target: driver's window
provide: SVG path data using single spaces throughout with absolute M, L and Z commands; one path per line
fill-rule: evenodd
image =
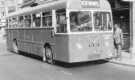
M 66 10 L 65 9 L 61 9 L 56 11 L 57 21 L 57 33 L 66 33 L 67 31 L 67 25 L 66 14 Z

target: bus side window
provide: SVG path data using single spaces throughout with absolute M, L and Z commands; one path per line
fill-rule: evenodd
M 94 27 L 96 31 L 100 31 L 100 30 L 102 26 L 102 18 L 101 13 L 96 12 L 94 15 Z
M 42 15 L 43 16 L 42 19 L 42 23 L 43 27 L 53 26 L 52 25 L 52 13 L 50 12 L 43 12 Z
M 11 28 L 11 24 L 12 26 L 11 22 L 12 24 L 11 20 L 12 21 L 10 17 L 8 20 L 8 27 Z
M 25 18 L 24 23 L 25 27 L 31 27 L 31 15 L 26 15 Z
M 18 25 L 21 29 L 23 27 L 24 21 L 24 17 L 23 16 L 19 16 L 18 19 Z
M 41 25 L 41 14 L 40 13 L 36 13 L 34 14 L 33 15 L 33 21 L 32 26 L 35 27 L 40 27 Z
M 15 17 L 13 18 L 12 19 L 12 28 L 16 28 L 17 26 L 17 18 Z
M 107 24 L 108 26 L 108 30 L 112 30 L 112 25 L 111 21 L 112 23 L 111 16 L 110 14 L 107 14 L 107 22 L 108 20 Z
M 67 31 L 67 26 L 66 17 L 66 13 L 65 9 L 60 9 L 62 10 L 58 10 L 56 11 L 57 21 L 57 33 L 66 33 Z

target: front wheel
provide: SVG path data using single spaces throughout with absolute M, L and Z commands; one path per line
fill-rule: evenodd
M 45 56 L 43 60 L 50 64 L 54 64 L 53 55 L 51 47 L 47 46 L 45 48 Z

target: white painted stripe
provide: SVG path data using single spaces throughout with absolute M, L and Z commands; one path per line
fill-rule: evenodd
M 65 74 L 66 75 L 70 75 L 71 77 L 72 73 L 65 71 L 59 71 Z

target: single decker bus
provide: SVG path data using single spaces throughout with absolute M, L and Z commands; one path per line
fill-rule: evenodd
M 111 8 L 109 2 L 106 0 L 54 0 L 50 0 L 45 3 L 34 7 L 27 7 L 19 10 L 15 12 L 11 13 L 6 17 L 8 24 L 7 23 L 8 26 L 6 30 L 7 34 L 7 42 L 8 50 L 13 51 L 17 53 L 20 51 L 27 52 L 25 53 L 36 55 L 42 57 L 43 61 L 47 62 L 48 63 L 54 63 L 54 61 L 60 61 L 68 63 L 83 62 L 96 60 L 103 59 L 111 58 L 114 51 L 113 36 L 113 24 Z

